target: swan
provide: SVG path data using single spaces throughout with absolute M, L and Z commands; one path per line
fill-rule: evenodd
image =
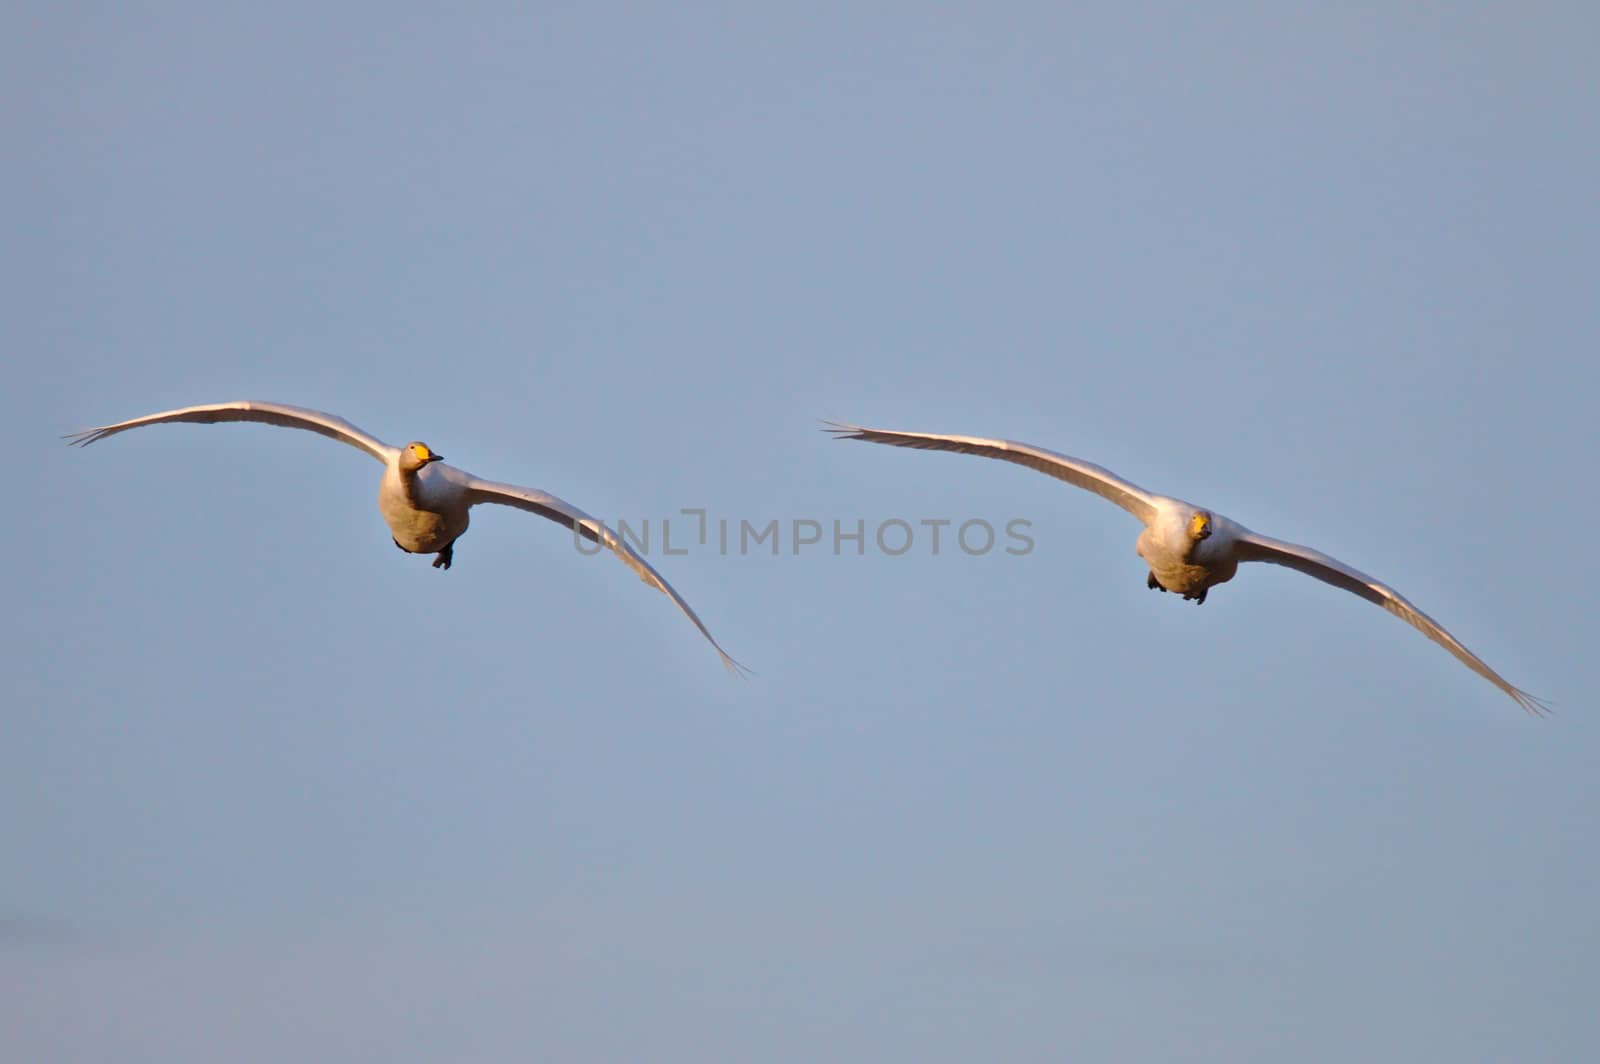
M 606 526 L 571 504 L 543 491 L 483 480 L 464 470 L 443 463 L 442 456 L 420 441 L 394 448 L 338 416 L 310 409 L 270 402 L 242 401 L 188 406 L 65 435 L 71 445 L 86 446 L 128 430 L 153 424 L 253 422 L 311 431 L 359 449 L 384 465 L 378 492 L 378 506 L 397 547 L 409 553 L 436 553 L 432 566 L 446 571 L 452 566 L 455 544 L 468 527 L 470 508 L 483 502 L 510 506 L 550 519 L 611 550 L 647 584 L 666 594 L 715 649 L 725 666 L 736 675 L 748 671 L 724 651 L 687 602 L 640 556 Z
M 1391 587 L 1315 549 L 1258 534 L 1212 510 L 1179 499 L 1150 493 L 1099 465 L 1042 448 L 1010 440 L 875 429 L 837 422 L 824 422 L 835 437 L 901 447 L 971 454 L 1021 464 L 1098 495 L 1132 514 L 1145 525 L 1135 544 L 1136 553 L 1148 564 L 1147 588 L 1176 594 L 1202 605 L 1210 588 L 1233 579 L 1241 562 L 1263 562 L 1289 567 L 1375 603 L 1411 625 L 1514 700 L 1524 711 L 1537 716 L 1549 712 L 1549 703 L 1513 686 L 1439 624 Z

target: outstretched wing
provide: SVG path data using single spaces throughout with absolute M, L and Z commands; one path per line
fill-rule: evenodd
M 356 447 L 382 462 L 387 462 L 395 449 L 341 418 L 323 412 L 283 404 L 255 401 L 240 401 L 192 406 L 153 414 L 110 425 L 78 431 L 63 437 L 74 445 L 85 446 L 130 429 L 154 424 L 180 422 L 204 423 L 235 422 L 256 422 L 311 431 Z
M 828 431 L 841 439 L 851 439 L 916 449 L 939 450 L 978 455 L 1023 465 L 1094 493 L 1116 504 L 1146 524 L 1150 523 L 1156 512 L 1154 496 L 1102 467 L 1076 458 L 1015 441 L 873 429 L 827 421 Z
M 1263 562 L 1286 566 L 1348 591 L 1380 606 L 1403 620 L 1443 647 L 1465 665 L 1506 693 L 1530 714 L 1543 715 L 1549 711 L 1549 704 L 1512 685 L 1474 654 L 1437 622 L 1392 588 L 1320 552 L 1304 546 L 1270 538 L 1241 528 L 1236 539 L 1239 560 Z
M 745 674 L 750 671 L 726 653 L 694 611 L 669 583 L 623 540 L 602 523 L 556 496 L 533 489 L 481 480 L 474 477 L 467 480 L 465 487 L 469 505 L 492 503 L 510 506 L 536 514 L 561 524 L 592 542 L 596 542 L 608 548 L 646 583 L 668 596 L 714 648 L 729 671 L 737 675 Z

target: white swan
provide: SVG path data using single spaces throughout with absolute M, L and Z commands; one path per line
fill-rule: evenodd
M 1241 561 L 1267 562 L 1293 568 L 1375 603 L 1407 622 L 1515 700 L 1526 711 L 1540 716 L 1549 710 L 1548 704 L 1509 683 L 1437 623 L 1392 588 L 1332 558 L 1310 548 L 1262 536 L 1221 515 L 1179 499 L 1149 493 L 1098 465 L 1015 441 L 873 429 L 827 421 L 836 437 L 918 449 L 941 450 L 978 455 L 1024 465 L 1095 493 L 1128 511 L 1146 526 L 1136 541 L 1136 552 L 1149 564 L 1148 588 L 1181 593 L 1186 600 L 1204 603 L 1208 589 L 1233 578 Z
M 646 583 L 666 594 L 714 647 L 729 670 L 738 673 L 746 670 L 723 650 L 688 604 L 649 564 L 606 526 L 563 500 L 542 491 L 482 480 L 463 470 L 442 463 L 441 456 L 419 441 L 396 449 L 340 418 L 318 411 L 275 403 L 245 401 L 189 406 L 73 433 L 64 438 L 82 447 L 127 430 L 148 425 L 173 422 L 211 423 L 245 421 L 309 430 L 356 447 L 384 464 L 378 495 L 379 508 L 399 549 L 413 553 L 437 553 L 433 566 L 448 570 L 452 564 L 454 544 L 468 527 L 470 507 L 484 502 L 517 507 L 560 523 L 585 538 L 609 548 Z

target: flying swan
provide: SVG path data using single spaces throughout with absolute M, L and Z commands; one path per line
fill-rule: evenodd
M 419 441 L 395 449 L 339 417 L 309 409 L 267 402 L 241 401 L 185 407 L 68 434 L 69 443 L 84 446 L 136 427 L 173 422 L 211 423 L 247 421 L 306 430 L 349 444 L 384 464 L 378 495 L 379 509 L 398 548 L 411 553 L 437 553 L 432 566 L 446 570 L 452 565 L 454 544 L 468 528 L 470 507 L 484 502 L 516 507 L 559 523 L 587 539 L 607 546 L 647 584 L 667 595 L 716 650 L 725 666 L 736 674 L 746 670 L 720 647 L 687 602 L 640 556 L 606 526 L 565 501 L 539 490 L 482 480 L 465 471 L 443 463 L 441 456 Z
M 916 449 L 941 450 L 977 455 L 1024 465 L 1094 493 L 1128 511 L 1146 526 L 1136 541 L 1136 552 L 1149 564 L 1148 589 L 1174 592 L 1199 604 L 1204 602 L 1209 588 L 1232 580 L 1241 561 L 1265 562 L 1290 567 L 1377 604 L 1407 622 L 1516 701 L 1527 712 L 1540 716 L 1549 711 L 1548 704 L 1509 683 L 1435 621 L 1390 587 L 1316 550 L 1260 535 L 1223 516 L 1181 500 L 1147 492 L 1102 467 L 1069 456 L 1014 441 L 874 429 L 826 421 L 835 437 Z

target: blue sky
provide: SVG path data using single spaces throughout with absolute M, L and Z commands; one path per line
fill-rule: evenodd
M 1590 580 L 1600 229 L 1594 14 L 1584 5 L 667 5 L 71 5 L 25 5 L 0 37 L 6 247 L 0 273 L 11 556 L 0 640 L 8 693 L 0 755 L 0 1026 L 27 1060 L 1116 1060 L 1578 1059 L 1594 1051 L 1600 742 L 1586 661 L 1598 637 Z M 754 678 L 734 681 L 666 600 L 529 514 L 479 511 L 447 575 L 393 549 L 375 506 L 377 465 L 323 438 L 259 426 L 155 427 L 75 452 L 60 433 L 171 407 L 243 397 L 332 410 L 393 443 L 419 437 L 476 474 L 546 489 L 604 518 L 656 522 L 691 507 L 737 522 L 1031 521 L 1027 555 L 830 550 L 651 556 Z M 1387 579 L 1558 716 L 1540 723 L 1417 634 L 1370 605 L 1282 569 L 1247 570 L 1199 608 L 1147 592 L 1128 515 L 1026 469 L 826 440 L 817 419 L 1017 438 L 1081 456 Z

